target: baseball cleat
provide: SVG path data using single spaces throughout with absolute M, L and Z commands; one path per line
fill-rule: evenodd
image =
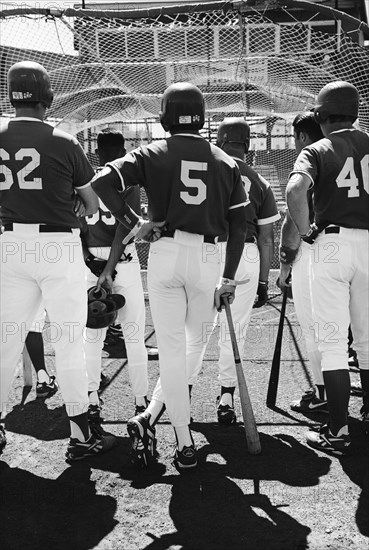
M 7 442 L 5 430 L 3 426 L 1 424 L 0 426 L 0 455 L 1 455 L 5 447 Z
M 294 401 L 290 404 L 290 408 L 294 411 L 303 413 L 310 412 L 328 413 L 328 408 L 327 401 L 322 400 L 317 397 L 314 390 L 307 390 L 300 399 Z
M 76 461 L 102 454 L 114 448 L 117 444 L 117 440 L 115 436 L 111 435 L 107 435 L 95 436 L 92 432 L 90 437 L 86 442 L 82 442 L 77 439 L 70 438 L 66 454 L 66 459 L 69 461 Z
M 156 447 L 155 428 L 150 426 L 148 419 L 144 415 L 140 414 L 130 419 L 127 424 L 127 430 L 132 442 L 131 457 L 132 463 L 142 467 L 148 467 L 156 458 Z
M 349 434 L 336 435 L 336 436 L 331 433 L 328 425 L 324 425 L 317 431 L 309 431 L 306 435 L 306 440 L 309 445 L 314 448 L 320 450 L 327 452 L 336 456 L 342 456 L 346 454 L 350 448 L 351 444 L 351 440 Z
M 217 413 L 218 423 L 228 425 L 230 425 L 236 422 L 236 416 L 235 412 L 234 407 L 228 405 L 224 405 L 220 404 L 220 397 L 218 397 L 217 400 Z
M 43 382 L 44 383 L 37 382 L 36 389 L 36 396 L 39 398 L 47 398 L 52 396 L 57 392 L 59 388 L 55 376 L 49 376 L 50 380 L 49 383 Z
M 175 452 L 174 459 L 174 464 L 176 468 L 180 471 L 186 471 L 197 466 L 197 453 L 196 449 L 194 445 L 184 446 L 181 451 L 177 448 Z

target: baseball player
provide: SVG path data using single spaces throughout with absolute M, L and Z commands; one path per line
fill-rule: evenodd
M 308 445 L 338 455 L 344 454 L 349 448 L 351 443 L 348 428 L 348 407 L 350 392 L 350 381 L 347 357 L 347 344 L 348 328 L 350 323 L 359 362 L 363 396 L 362 417 L 367 429 L 369 421 L 369 372 L 368 349 L 369 328 L 368 323 L 369 298 L 368 294 L 369 206 L 369 185 L 368 172 L 369 150 L 369 135 L 353 126 L 359 111 L 359 93 L 353 85 L 344 81 L 335 81 L 324 86 L 317 97 L 314 113 L 325 137 L 303 149 L 297 158 L 287 186 L 287 201 L 290 214 L 303 240 L 312 244 L 310 259 L 311 290 L 314 326 L 319 349 L 322 355 L 322 368 L 329 412 L 329 422 L 317 432 L 311 430 L 307 435 Z M 313 206 L 315 214 L 315 224 L 310 225 L 307 191 L 313 189 Z M 287 252 L 292 259 L 297 249 Z
M 138 256 L 133 239 L 125 246 L 121 243 L 129 231 L 113 217 L 110 211 L 100 202 L 98 212 L 86 218 L 86 222 L 83 232 L 85 262 L 87 266 L 87 288 L 98 285 L 108 285 L 114 293 L 121 294 L 125 296 L 125 306 L 119 310 L 118 318 L 123 330 L 127 353 L 129 375 L 133 393 L 135 398 L 136 414 L 142 412 L 147 404 L 148 381 L 147 366 L 148 360 L 144 337 L 145 333 L 145 304 Z M 84 343 L 89 384 L 89 419 L 96 427 L 101 424 L 100 408 L 98 392 L 101 375 L 101 354 L 107 330 L 86 328 Z M 105 129 L 97 135 L 97 150 L 101 166 L 125 154 L 123 134 L 113 129 Z M 140 213 L 140 195 L 138 187 L 131 187 L 127 200 L 136 213 Z
M 281 229 L 280 250 L 280 271 L 278 279 L 278 285 L 284 291 L 285 287 L 290 285 L 286 281 L 291 273 L 291 265 L 293 265 L 291 283 L 296 315 L 305 339 L 306 349 L 315 384 L 318 391 L 317 396 L 315 388 L 306 391 L 301 398 L 291 403 L 291 410 L 302 412 L 328 412 L 327 402 L 326 402 L 323 376 L 321 368 L 321 354 L 315 337 L 310 289 L 309 267 L 310 257 L 310 245 L 302 240 L 287 210 Z M 308 112 L 296 116 L 292 124 L 294 133 L 295 147 L 298 155 L 303 148 L 315 142 L 324 137 L 319 124 L 315 121 L 313 112 Z M 309 219 L 311 223 L 315 220 L 312 203 L 312 194 L 309 190 Z M 290 249 L 295 250 L 300 246 L 299 252 L 292 264 L 288 255 Z
M 236 285 L 234 277 L 243 250 L 246 224 L 245 207 L 248 202 L 237 164 L 217 147 L 210 144 L 198 134 L 204 123 L 204 101 L 201 91 L 191 83 L 175 83 L 167 88 L 162 97 L 160 118 L 163 128 L 171 133 L 170 137 L 139 148 L 108 165 L 92 183 L 93 188 L 119 221 L 131 230 L 129 235 L 151 241 L 148 269 L 148 286 L 151 311 L 156 332 L 160 361 L 160 379 L 168 414 L 176 435 L 176 447 L 174 462 L 180 472 L 197 466 L 197 453 L 189 427 L 190 411 L 187 370 L 192 361 L 197 360 L 213 328 L 217 309 L 222 308 L 221 299 L 225 295 L 233 302 Z M 137 416 L 128 422 L 128 429 L 137 457 L 146 451 L 150 454 L 154 447 L 155 429 L 145 416 Z M 145 221 L 134 213 L 123 199 L 121 191 L 134 185 L 145 187 L 151 221 Z M 223 277 L 218 285 L 220 254 L 215 240 L 228 229 L 229 235 Z
M 244 280 L 249 279 L 249 284 L 241 285 L 237 290 L 237 298 L 231 307 L 233 320 L 237 328 L 236 334 L 239 350 L 243 349 L 246 338 L 246 334 L 251 312 L 253 307 L 260 307 L 266 303 L 267 299 L 268 282 L 269 272 L 274 251 L 274 242 L 273 223 L 280 218 L 273 192 L 269 183 L 245 163 L 245 156 L 249 149 L 250 137 L 250 127 L 243 118 L 230 118 L 220 124 L 217 134 L 217 145 L 233 158 L 237 163 L 240 170 L 242 181 L 250 200 L 248 211 L 247 230 L 243 254 L 236 273 L 236 280 Z M 234 405 L 234 395 L 237 379 L 233 353 L 225 313 L 220 312 L 220 330 L 218 343 L 220 352 L 219 357 L 219 380 L 221 384 L 221 394 L 217 401 L 217 410 L 218 422 L 225 424 L 233 424 L 236 420 Z M 225 256 L 226 236 L 222 236 L 220 240 L 222 264 Z M 194 384 L 194 380 L 190 377 L 190 383 Z M 255 295 L 258 299 L 254 305 Z
M 4 411 L 17 363 L 24 345 L 24 339 L 42 302 L 47 311 L 54 336 L 55 363 L 58 380 L 70 423 L 71 436 L 66 455 L 68 460 L 78 460 L 99 454 L 112 448 L 117 442 L 113 436 L 97 437 L 90 432 L 87 414 L 88 399 L 87 376 L 83 347 L 83 330 L 87 316 L 87 306 L 83 259 L 78 218 L 74 211 L 76 193 L 82 201 L 87 215 L 97 211 L 98 201 L 89 183 L 94 172 L 77 140 L 71 136 L 54 128 L 43 121 L 46 111 L 52 104 L 53 94 L 49 76 L 42 65 L 27 60 L 11 66 L 8 75 L 9 98 L 16 111 L 16 116 L 0 130 L 1 154 L 0 200 L 2 209 L 3 232 L 1 238 L 1 408 Z

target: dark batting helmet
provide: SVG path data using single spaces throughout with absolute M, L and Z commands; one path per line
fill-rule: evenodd
M 197 130 L 203 127 L 205 119 L 205 108 L 203 95 L 199 88 L 192 84 L 187 82 L 181 82 L 170 85 L 165 91 L 162 97 L 160 116 L 160 121 L 165 131 L 171 131 L 173 127 L 181 128 L 181 126 Z
M 246 151 L 249 147 L 250 137 L 250 128 L 246 121 L 242 118 L 236 117 L 234 118 L 230 118 L 224 121 L 219 125 L 217 133 L 217 145 L 222 149 L 225 143 L 238 143 L 246 145 Z
M 125 303 L 125 297 L 119 294 L 112 294 L 103 288 L 101 288 L 98 292 L 95 286 L 88 290 L 88 316 L 86 326 L 93 329 L 98 329 L 107 327 L 116 321 L 118 310 L 122 308 Z
M 48 74 L 44 67 L 38 63 L 31 61 L 23 61 L 15 64 L 9 69 L 8 76 L 8 84 L 9 100 L 14 107 L 19 103 L 41 103 L 47 108 L 51 106 L 53 99 L 53 91 L 51 87 L 50 79 Z
M 352 116 L 356 119 L 358 115 L 359 105 L 359 93 L 355 86 L 345 81 L 335 81 L 328 84 L 322 88 L 318 95 L 314 109 L 314 117 L 317 123 L 320 124 L 324 123 L 330 115 Z

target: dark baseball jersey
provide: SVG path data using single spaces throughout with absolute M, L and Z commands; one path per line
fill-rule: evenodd
M 248 208 L 246 240 L 253 237 L 257 238 L 258 233 L 257 226 L 269 224 L 277 221 L 280 217 L 272 189 L 268 182 L 254 170 L 250 167 L 242 160 L 234 157 L 239 167 L 243 184 L 246 192 L 250 200 L 250 205 Z
M 369 229 L 369 134 L 353 128 L 334 131 L 326 137 L 303 149 L 296 160 L 292 173 L 299 173 L 307 175 L 310 179 L 314 194 L 313 198 L 316 224 L 321 225 L 333 224 L 343 227 Z
M 236 162 L 219 148 L 209 143 L 199 135 L 185 134 L 178 134 L 139 148 L 108 165 L 114 167 L 120 178 L 116 185 L 123 188 L 138 184 L 145 188 L 150 208 L 150 216 L 153 221 L 167 220 L 168 231 L 178 230 L 216 237 L 227 231 L 226 218 L 230 209 L 242 207 L 249 203 L 243 187 L 239 170 Z
M 99 199 L 99 208 L 96 213 L 85 218 L 85 222 L 82 226 L 82 230 L 84 234 L 86 245 L 89 247 L 111 247 L 115 234 L 117 226 L 119 223 L 103 203 Z M 140 195 L 138 187 L 131 187 L 126 190 L 123 195 L 126 201 L 137 214 L 140 214 Z
M 75 228 L 79 227 L 79 221 L 74 212 L 75 189 L 87 185 L 94 175 L 94 171 L 77 140 L 72 136 L 55 128 L 35 118 L 15 118 L 0 129 L 0 200 L 2 207 L 3 222 L 40 223 L 66 226 Z

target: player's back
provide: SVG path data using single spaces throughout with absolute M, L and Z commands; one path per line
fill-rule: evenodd
M 325 221 L 346 227 L 369 228 L 368 214 L 369 210 L 368 179 L 369 140 L 369 134 L 353 128 L 340 130 L 333 132 L 323 139 L 310 146 L 318 152 L 320 166 L 318 182 L 314 190 L 314 206 L 318 222 Z
M 240 174 L 235 161 L 221 150 L 198 135 L 186 134 L 177 134 L 167 139 L 156 142 L 133 152 L 134 161 L 140 168 L 141 179 L 140 184 L 145 187 L 153 220 L 166 219 L 169 230 L 180 229 L 188 232 L 218 236 L 225 231 L 225 222 L 234 191 L 240 183 Z M 240 202 L 246 201 L 241 189 Z M 132 181 L 137 175 L 133 172 L 131 177 Z M 124 177 L 125 183 L 127 174 L 124 168 Z
M 78 227 L 79 223 L 73 211 L 74 201 L 74 187 L 83 185 L 93 177 L 93 171 L 87 160 L 81 152 L 79 144 L 75 138 L 35 118 L 17 118 L 12 120 L 4 127 L 0 131 L 4 180 L 1 184 L 0 200 L 2 205 L 3 221 L 10 221 L 22 223 L 45 223 L 65 225 L 69 227 Z

